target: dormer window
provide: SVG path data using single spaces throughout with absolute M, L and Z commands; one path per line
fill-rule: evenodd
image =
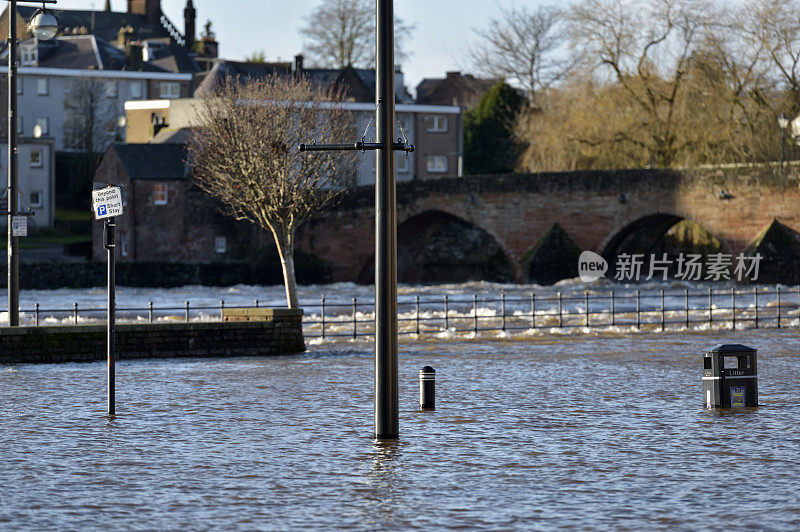
M 36 44 L 30 44 L 21 46 L 21 66 L 36 66 L 38 62 L 38 48 Z

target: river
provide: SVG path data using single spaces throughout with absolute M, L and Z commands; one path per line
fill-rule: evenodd
M 400 347 L 400 440 L 386 445 L 372 441 L 372 349 L 368 340 L 319 342 L 302 355 L 265 358 L 118 361 L 117 365 L 117 418 L 105 418 L 105 364 L 0 365 L 0 464 L 0 529 L 263 529 L 267 530 L 482 529 L 798 529 L 800 512 L 797 493 L 800 410 L 798 395 L 800 336 L 794 327 L 781 329 L 688 331 L 636 334 L 608 332 L 502 338 L 405 338 Z M 701 390 L 701 350 L 719 343 L 741 343 L 759 349 L 759 408 L 736 411 L 705 410 Z M 417 412 L 417 371 L 426 364 L 437 370 L 437 411 Z M 238 287 L 242 300 L 267 296 Z

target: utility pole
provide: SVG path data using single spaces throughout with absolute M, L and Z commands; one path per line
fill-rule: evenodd
M 18 237 L 14 232 L 14 219 L 19 217 L 18 166 L 17 69 L 17 0 L 7 0 L 9 5 L 7 13 L 9 19 L 8 50 L 8 157 L 7 220 L 7 260 L 8 322 L 10 326 L 19 326 L 19 272 Z M 43 7 L 33 15 L 29 28 L 36 38 L 42 40 L 52 39 L 58 31 L 58 20 L 43 8 L 45 3 L 55 4 L 57 0 L 39 0 L 35 3 L 42 3 Z
M 376 93 L 377 100 L 376 123 L 376 139 L 381 148 L 376 151 L 376 203 L 375 226 L 376 231 L 375 268 L 375 435 L 376 439 L 395 439 L 399 434 L 397 318 L 396 175 L 392 141 L 395 119 L 394 84 L 394 20 L 392 0 L 377 0 L 377 16 Z
M 351 144 L 300 144 L 300 151 L 363 150 L 376 150 L 375 213 L 375 381 L 374 435 L 376 439 L 387 440 L 399 438 L 399 430 L 397 311 L 397 268 L 396 175 L 394 151 L 414 152 L 414 146 L 403 142 L 393 142 L 395 117 L 394 78 L 394 27 L 393 0 L 376 0 L 376 143 L 369 143 L 362 141 Z
M 14 235 L 13 226 L 14 217 L 18 216 L 19 212 L 18 189 L 18 129 L 17 108 L 17 16 L 17 0 L 10 0 L 8 12 L 9 21 L 8 50 L 8 153 L 7 226 L 7 263 L 8 318 L 9 326 L 19 326 L 19 274 L 18 237 Z

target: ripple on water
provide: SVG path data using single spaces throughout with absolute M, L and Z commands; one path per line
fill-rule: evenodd
M 118 362 L 118 417 L 105 419 L 105 368 L 101 363 L 3 367 L 0 373 L 0 421 L 3 425 L 0 522 L 19 528 L 260 528 L 279 529 L 492 528 L 798 528 L 800 511 L 796 496 L 798 433 L 797 380 L 800 370 L 794 331 L 748 332 L 747 339 L 726 330 L 705 335 L 563 338 L 533 342 L 505 341 L 424 342 L 403 344 L 400 363 L 401 440 L 380 445 L 371 439 L 373 367 L 369 347 L 324 345 L 300 357 L 126 361 Z M 700 349 L 719 342 L 746 343 L 759 349 L 761 407 L 739 412 L 715 412 L 702 409 L 698 361 Z M 437 412 L 417 412 L 417 370 L 425 364 L 437 369 Z

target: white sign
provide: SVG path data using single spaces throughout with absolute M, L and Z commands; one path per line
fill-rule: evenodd
M 94 214 L 96 220 L 123 215 L 123 205 L 121 188 L 111 186 L 104 188 L 92 191 L 92 206 Z
M 27 237 L 27 216 L 12 216 L 12 236 L 17 237 Z

